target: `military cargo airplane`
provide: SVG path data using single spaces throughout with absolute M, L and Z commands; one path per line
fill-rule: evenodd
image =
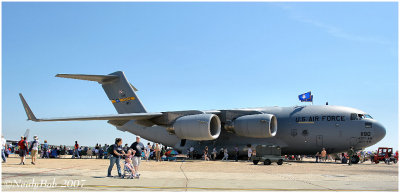
M 58 121 L 106 120 L 120 130 L 139 135 L 148 140 L 168 146 L 184 152 L 191 146 L 199 150 L 206 146 L 219 148 L 224 147 L 231 149 L 237 145 L 240 149 L 240 154 L 245 155 L 250 146 L 254 147 L 259 144 L 280 146 L 283 154 L 312 155 L 324 148 L 330 153 L 337 153 L 347 151 L 350 147 L 359 150 L 375 144 L 381 140 L 386 134 L 385 128 L 368 114 L 360 110 L 348 107 L 325 105 L 321 106 L 317 105 L 286 107 L 266 107 L 241 109 L 209 110 L 205 111 L 197 110 L 154 112 L 147 111 L 136 94 L 137 89 L 127 80 L 123 72 L 119 71 L 106 75 L 57 74 L 56 77 L 76 79 L 99 82 L 103 88 L 110 101 L 114 106 L 118 114 L 112 115 L 87 116 L 55 118 L 45 118 L 41 119 L 36 117 L 21 94 L 20 97 L 29 120 L 37 122 Z

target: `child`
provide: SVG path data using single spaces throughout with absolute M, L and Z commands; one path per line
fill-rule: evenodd
M 132 149 L 130 149 L 125 156 L 125 164 L 124 164 L 126 168 L 128 168 L 130 170 L 131 174 L 130 178 L 134 178 L 135 176 L 135 170 L 133 169 L 132 160 L 133 155 L 137 152 L 136 151 Z

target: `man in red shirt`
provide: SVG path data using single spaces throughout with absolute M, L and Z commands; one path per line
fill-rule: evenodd
M 25 165 L 24 163 L 26 154 L 28 153 L 27 149 L 28 145 L 26 139 L 26 137 L 21 136 L 21 140 L 18 142 L 19 150 L 19 154 L 21 158 L 21 163 L 18 165 Z
M 74 157 L 80 158 L 78 148 L 79 150 L 79 145 L 77 141 L 75 141 L 74 150 L 72 158 L 76 158 Z

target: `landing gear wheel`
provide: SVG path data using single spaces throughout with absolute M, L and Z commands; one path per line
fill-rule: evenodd
M 284 164 L 283 163 L 283 160 L 281 159 L 279 160 L 278 160 L 277 164 L 280 165 Z
M 264 162 L 264 165 L 271 165 L 271 161 L 268 159 L 267 158 Z
M 360 160 L 358 156 L 352 156 L 350 162 L 351 160 L 352 164 L 356 164 L 359 163 Z
M 259 163 L 259 160 L 253 160 L 253 164 L 256 165 Z

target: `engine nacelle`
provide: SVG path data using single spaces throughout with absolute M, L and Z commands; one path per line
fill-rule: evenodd
M 182 139 L 186 139 L 199 141 L 208 140 L 213 140 L 218 138 L 220 134 L 221 130 L 221 122 L 218 116 L 214 114 L 197 114 L 191 115 L 183 116 L 175 120 L 174 124 L 173 124 L 172 128 L 168 128 L 169 131 L 175 133 L 176 136 Z
M 227 125 L 226 129 L 233 131 L 233 132 L 239 136 L 255 138 L 268 138 L 273 137 L 276 135 L 277 129 L 277 120 L 275 116 L 271 114 L 255 114 L 253 115 L 249 115 L 241 116 L 237 118 L 233 121 L 232 125 Z

